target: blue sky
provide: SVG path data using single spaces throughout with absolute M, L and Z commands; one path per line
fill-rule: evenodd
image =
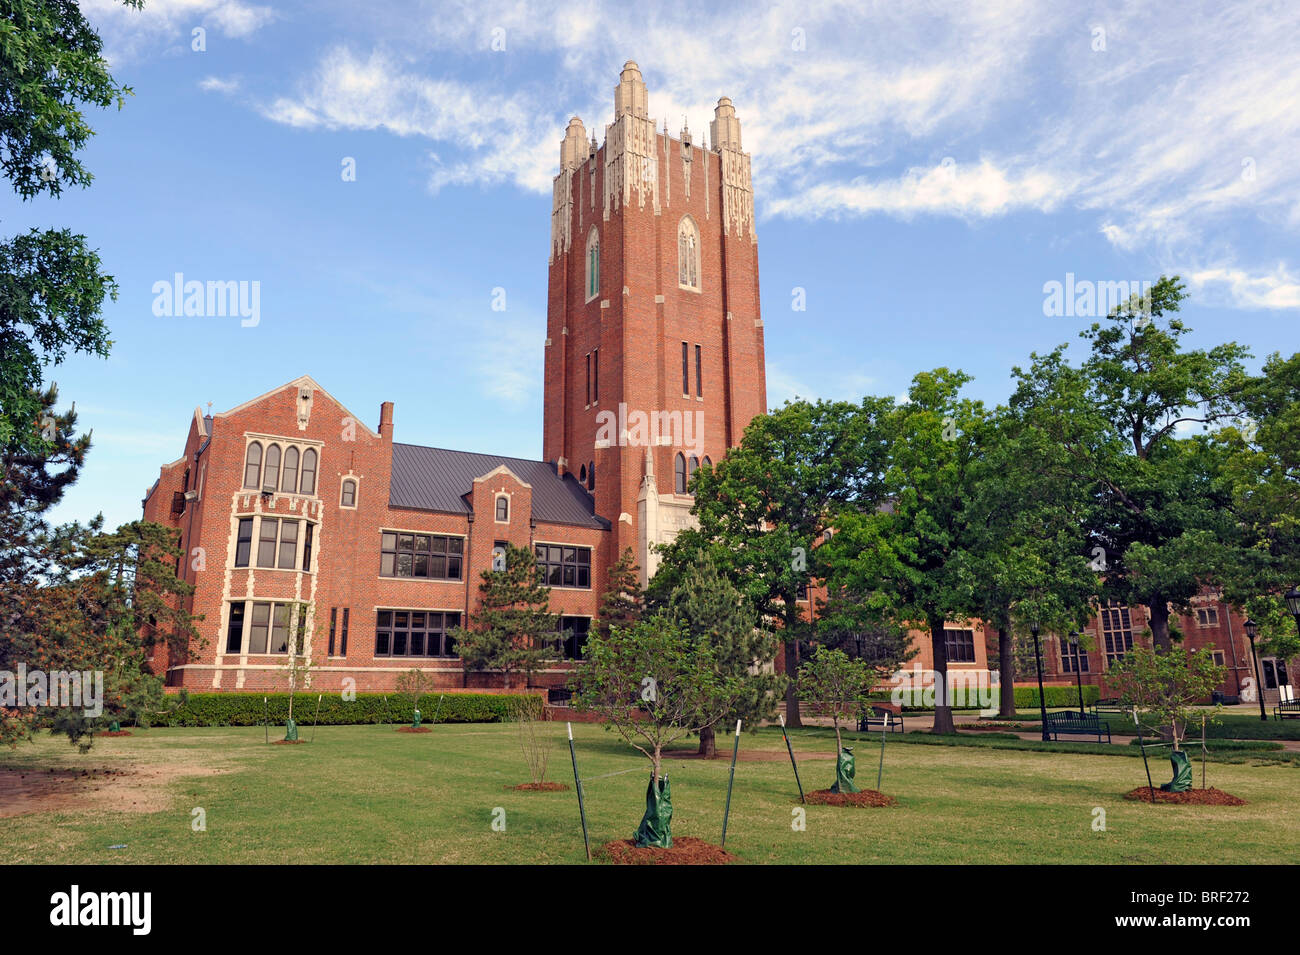
M 160 464 L 177 458 L 195 405 L 221 411 L 307 373 L 374 427 L 381 401 L 395 401 L 397 440 L 524 457 L 539 457 L 550 185 L 568 117 L 602 129 L 612 116 L 614 86 L 624 59 L 637 59 L 648 85 L 650 113 L 677 135 L 684 116 L 699 140 L 719 95 L 734 99 L 755 178 L 769 399 L 902 394 L 915 371 L 948 364 L 975 375 L 970 393 L 994 403 L 1006 397 L 1011 366 L 1078 335 L 1091 319 L 1044 315 L 1045 282 L 1141 280 L 1178 272 L 1190 285 L 1184 315 L 1201 345 L 1236 339 L 1261 356 L 1296 349 L 1300 270 L 1300 4 L 1253 3 L 922 2 L 832 5 L 793 1 L 768 7 L 581 3 L 256 3 L 239 0 L 148 0 L 142 13 L 105 0 L 85 0 L 119 79 L 136 90 L 123 110 L 92 115 L 97 134 L 83 157 L 97 181 L 54 202 L 3 200 L 0 227 L 71 226 L 88 235 L 122 290 L 104 312 L 115 342 L 109 360 L 76 357 L 49 371 L 96 440 L 83 477 L 53 517 L 133 520 Z M 249 328 L 233 317 L 156 317 L 153 284 L 180 271 L 187 279 L 260 282 L 260 323 Z M 493 288 L 506 289 L 506 311 L 492 311 Z M 793 289 L 806 289 L 807 311 L 792 310 Z M 355 160 L 355 182 L 340 175 L 346 157 Z M 204 29 L 204 50 L 193 50 L 193 29 Z

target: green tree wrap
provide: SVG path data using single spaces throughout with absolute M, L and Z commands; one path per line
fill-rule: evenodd
M 286 734 L 284 738 L 287 741 L 297 741 L 299 737 L 296 722 L 292 719 L 288 719 L 286 722 Z
M 838 755 L 836 765 L 836 779 L 830 791 L 834 793 L 851 793 L 859 791 L 854 782 L 855 770 L 855 760 L 851 748 L 845 746 Z
M 1190 758 L 1186 752 L 1181 750 L 1170 753 L 1170 759 L 1174 774 L 1173 779 L 1169 782 L 1161 785 L 1161 790 L 1169 792 L 1183 792 L 1191 789 L 1193 782 L 1193 773 Z
M 671 824 L 672 810 L 669 782 L 666 776 L 660 778 L 657 793 L 652 775 L 647 788 L 645 813 L 634 837 L 634 846 L 642 848 L 647 847 L 672 848 Z

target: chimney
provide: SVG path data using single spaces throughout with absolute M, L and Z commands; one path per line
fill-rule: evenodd
M 379 431 L 381 436 L 391 442 L 393 435 L 393 412 L 394 406 L 393 402 L 385 402 L 381 404 Z

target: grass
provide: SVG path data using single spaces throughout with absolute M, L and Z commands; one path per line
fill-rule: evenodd
M 23 863 L 574 863 L 584 860 L 575 793 L 518 793 L 505 787 L 527 781 L 522 757 L 507 725 L 437 725 L 429 735 L 402 735 L 385 726 L 320 727 L 313 745 L 265 746 L 260 728 L 155 729 L 125 738 L 100 739 L 85 757 L 62 740 L 48 737 L 0 755 L 0 765 L 36 772 L 53 767 L 116 767 L 148 772 L 216 767 L 222 774 L 176 776 L 166 783 L 167 808 L 145 813 L 102 809 L 37 813 L 0 819 L 7 861 Z M 1276 856 L 1280 847 L 1295 845 L 1300 813 L 1293 796 L 1296 777 L 1286 767 L 1211 764 L 1209 783 L 1249 800 L 1246 807 L 1153 806 L 1123 800 L 1122 794 L 1146 782 L 1139 762 L 1077 751 L 1049 752 L 1006 748 L 1023 741 L 977 739 L 958 745 L 892 745 L 904 737 L 890 736 L 882 789 L 900 801 L 894 809 L 860 809 L 808 806 L 804 831 L 791 828 L 799 800 L 779 729 L 742 737 L 742 753 L 765 749 L 779 760 L 738 764 L 727 848 L 747 863 L 1246 863 Z M 631 837 L 643 808 L 648 768 L 640 756 L 596 725 L 575 725 L 593 845 Z M 675 835 L 719 841 L 728 769 L 725 759 L 670 761 Z M 833 760 L 808 758 L 833 751 L 833 734 L 821 729 L 791 730 L 805 789 L 825 788 L 833 779 Z M 859 783 L 874 787 L 878 734 L 857 742 Z M 556 739 L 548 779 L 572 783 L 562 724 L 551 724 Z M 191 831 L 192 808 L 206 810 L 206 832 Z M 1095 807 L 1106 812 L 1107 831 L 1092 831 Z M 492 831 L 496 809 L 505 810 L 506 831 Z M 635 771 L 598 780 L 591 777 L 628 769 Z
M 1218 715 L 1218 723 L 1206 723 L 1206 739 L 1300 740 L 1300 719 L 1260 721 L 1257 710 L 1253 715 L 1241 712 L 1223 712 Z M 1135 731 L 1131 719 L 1111 714 L 1102 714 L 1102 720 L 1108 723 L 1113 735 L 1134 735 Z M 1019 710 L 1015 719 L 1036 728 L 1040 722 L 1040 712 L 1035 710 Z M 1200 723 L 1188 728 L 1188 737 L 1200 738 Z M 991 721 L 1003 721 L 1001 717 L 991 717 Z M 1061 711 L 1054 709 L 1048 713 Z

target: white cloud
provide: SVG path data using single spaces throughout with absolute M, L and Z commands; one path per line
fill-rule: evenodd
M 148 0 L 141 9 L 128 8 L 119 0 L 80 0 L 79 5 L 104 40 L 106 57 L 113 62 L 135 58 L 152 49 L 170 47 L 182 40 L 188 49 L 192 29 L 196 27 L 214 28 L 227 38 L 247 38 L 277 18 L 271 7 L 234 0 Z
M 1251 274 L 1242 269 L 1219 267 L 1190 272 L 1188 282 L 1192 288 L 1205 291 L 1207 297 L 1226 297 L 1226 303 L 1241 308 L 1264 309 L 1300 309 L 1300 279 L 1290 273 L 1281 262 L 1272 273 Z
M 240 80 L 234 77 L 224 78 L 213 76 L 209 76 L 200 81 L 199 88 L 206 92 L 216 92 L 228 95 L 237 91 L 240 87 Z

